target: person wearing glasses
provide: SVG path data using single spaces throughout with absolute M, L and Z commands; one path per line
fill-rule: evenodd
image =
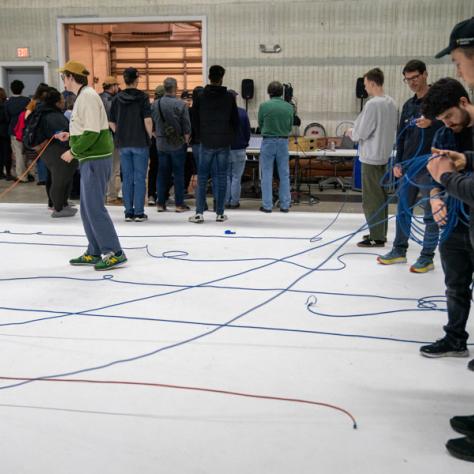
M 69 141 L 70 148 L 61 155 L 61 159 L 68 163 L 75 159 L 78 159 L 81 174 L 80 209 L 81 216 L 88 243 L 87 251 L 82 255 L 69 261 L 71 265 L 87 265 L 94 266 L 95 270 L 102 271 L 108 270 L 124 264 L 127 259 L 122 249 L 112 221 L 108 212 L 104 205 L 106 196 L 107 187 L 112 171 L 113 141 L 105 108 L 101 99 L 95 90 L 88 86 L 88 77 L 89 73 L 83 64 L 70 60 L 59 71 L 66 90 L 74 93 L 77 97 L 73 108 L 68 132 L 61 132 L 53 136 L 62 142 Z
M 432 121 L 424 117 L 421 112 L 422 101 L 429 89 L 428 80 L 428 74 L 425 63 L 414 58 L 408 62 L 403 69 L 403 80 L 414 94 L 403 106 L 398 129 L 398 138 L 396 158 L 393 173 L 396 178 L 402 178 L 404 174 L 404 166 L 417 156 L 425 155 L 430 153 L 433 138 L 437 130 L 442 126 L 441 122 L 436 120 Z M 399 199 L 396 220 L 396 234 L 392 249 L 387 254 L 377 257 L 379 264 L 388 265 L 407 262 L 406 256 L 412 220 L 412 211 L 419 199 L 421 193 L 424 214 L 423 220 L 425 225 L 422 248 L 420 255 L 414 264 L 410 266 L 410 271 L 416 273 L 425 273 L 434 269 L 433 260 L 438 241 L 439 229 L 433 218 L 429 198 L 431 178 L 428 172 L 424 170 L 408 182 L 404 182 L 400 190 L 404 195 L 404 199 Z

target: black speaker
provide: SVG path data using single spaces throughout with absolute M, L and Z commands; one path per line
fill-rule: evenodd
M 254 94 L 254 83 L 253 79 L 244 79 L 242 80 L 241 89 L 241 95 L 244 100 L 249 100 L 253 98 Z
M 366 90 L 364 86 L 364 79 L 363 77 L 359 77 L 358 79 L 357 77 L 356 88 L 356 97 L 360 99 L 364 99 L 368 98 L 368 95 Z

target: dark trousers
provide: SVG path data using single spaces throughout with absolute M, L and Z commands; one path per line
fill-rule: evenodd
M 470 335 L 466 332 L 466 325 L 469 315 L 471 303 L 471 291 L 472 277 L 474 269 L 474 252 L 470 242 L 469 231 L 467 226 L 459 224 L 445 241 L 441 242 L 439 247 L 442 265 L 445 276 L 446 293 L 447 301 L 448 321 L 444 328 L 448 339 L 454 344 L 464 344 Z
M 9 175 L 11 174 L 12 160 L 12 153 L 11 146 L 10 137 L 0 137 L 0 175 L 4 174 Z
M 45 164 L 50 173 L 51 181 L 47 180 L 46 184 L 47 188 L 48 197 L 51 201 L 55 210 L 60 211 L 66 206 L 72 185 L 74 175 L 78 167 L 78 163 L 76 159 L 68 163 L 58 157 L 48 155 L 43 158 Z
M 112 157 L 102 159 L 86 161 L 80 164 L 81 180 L 80 203 L 80 208 L 81 216 L 84 228 L 88 241 L 87 253 L 90 255 L 97 255 L 106 254 L 111 252 L 118 253 L 121 249 L 119 240 L 112 221 L 105 205 L 106 194 L 109 180 L 112 173 Z
M 196 167 L 194 161 L 193 154 L 186 151 L 186 155 L 184 171 L 184 194 L 187 194 L 191 180 L 193 174 L 194 174 Z
M 173 177 L 175 192 L 175 206 L 184 206 L 184 167 L 186 156 L 186 148 L 184 147 L 173 151 L 164 151 L 158 150 L 159 163 L 157 187 L 158 193 L 158 204 L 165 206 L 172 178 Z
M 153 136 L 149 150 L 149 159 L 148 182 L 148 197 L 153 197 L 156 202 L 157 194 L 156 190 L 157 186 L 158 162 L 158 153 L 156 147 L 156 140 Z
M 224 204 L 227 180 L 227 170 L 230 151 L 230 147 L 226 147 L 214 149 L 207 148 L 201 144 L 198 168 L 198 189 L 196 207 L 196 214 L 201 214 L 205 211 L 206 197 L 206 191 L 208 179 L 212 175 L 214 185 L 213 190 L 215 202 L 215 210 L 217 215 L 224 214 Z

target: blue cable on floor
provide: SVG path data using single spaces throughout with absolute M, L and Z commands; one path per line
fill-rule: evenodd
M 355 231 L 317 246 L 297 252 L 282 258 L 273 258 L 267 263 L 242 271 L 206 282 L 193 285 L 182 286 L 177 289 L 166 292 L 133 299 L 82 311 L 72 312 L 66 312 L 43 318 L 14 323 L 6 323 L 2 326 L 23 324 L 73 316 L 90 315 L 94 312 L 135 302 L 144 301 L 169 295 L 196 288 L 205 288 L 216 283 L 247 274 L 280 263 L 295 263 L 287 260 L 301 256 L 337 242 L 337 247 L 319 264 L 315 267 L 298 266 L 306 271 L 286 287 L 276 290 L 276 294 L 242 312 L 222 324 L 208 323 L 204 324 L 213 328 L 195 336 L 156 349 L 143 354 L 117 360 L 95 366 L 52 375 L 45 375 L 29 380 L 0 387 L 0 390 L 20 386 L 38 380 L 70 376 L 103 369 L 116 365 L 139 360 L 198 340 L 208 336 L 226 327 L 242 327 L 234 323 L 245 316 L 268 304 L 287 292 L 294 291 L 294 286 L 316 271 L 341 271 L 346 265 L 340 258 L 350 253 L 342 254 L 337 258 L 343 267 L 332 269 L 323 269 L 324 265 L 328 262 L 358 233 L 368 228 L 368 223 L 361 226 Z M 421 343 L 425 341 L 419 341 L 363 335 L 351 335 L 340 333 L 328 333 L 316 331 L 310 333 L 333 335 L 344 337 L 358 337 L 370 339 L 390 340 L 402 342 L 411 342 Z M 144 247 L 151 258 L 166 258 L 186 260 L 187 252 L 177 251 L 164 252 L 161 256 L 152 255 L 147 246 Z M 421 306 L 410 311 L 444 311 L 436 307 L 436 301 L 429 301 L 429 297 L 417 299 L 418 302 L 424 301 Z M 322 232 L 311 238 L 310 242 L 322 240 L 321 235 L 336 222 L 342 210 L 343 205 L 334 219 Z M 311 299 L 307 305 L 308 311 L 320 315 L 312 308 L 317 301 Z M 229 236 L 212 236 L 212 237 L 229 238 L 263 238 L 259 237 Z M 262 259 L 227 259 L 226 263 L 233 261 L 257 261 Z M 388 199 L 374 215 L 378 214 L 392 199 Z M 351 317 L 370 316 L 376 315 L 367 313 L 354 315 Z M 293 329 L 266 328 L 270 330 L 287 330 L 293 332 Z M 290 240 L 307 240 L 309 239 L 293 238 Z M 408 310 L 393 310 L 392 312 L 403 312 Z M 128 318 L 117 316 L 106 316 L 113 318 Z M 328 317 L 342 317 L 337 315 L 326 315 Z M 29 235 L 46 235 L 40 233 L 28 234 Z M 1 281 L 12 281 L 16 279 L 4 279 Z M 195 262 L 210 262 L 202 259 Z M 376 223 L 370 222 L 370 225 L 375 225 L 385 220 Z M 275 238 L 285 240 L 284 236 Z M 129 236 L 133 238 L 140 238 L 140 236 Z M 143 249 L 143 247 L 134 247 L 134 249 Z M 341 293 L 333 295 L 347 296 Z M 197 235 L 193 237 L 210 237 Z M 308 332 L 305 330 L 296 330 L 300 332 Z M 55 236 L 64 236 L 59 233 Z M 377 297 L 377 295 L 364 295 Z M 209 260 L 213 262 L 217 260 Z

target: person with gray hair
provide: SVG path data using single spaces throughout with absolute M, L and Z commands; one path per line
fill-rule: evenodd
M 184 170 L 187 147 L 191 132 L 191 126 L 188 109 L 185 102 L 176 97 L 177 83 L 176 78 L 169 77 L 163 80 L 164 96 L 155 101 L 152 106 L 152 116 L 155 126 L 158 157 L 157 202 L 158 213 L 166 210 L 166 200 L 172 177 L 174 182 L 175 196 L 175 212 L 184 212 L 190 209 L 184 202 Z
M 258 122 L 263 138 L 260 154 L 261 184 L 262 192 L 262 205 L 259 210 L 265 213 L 272 213 L 273 203 L 272 185 L 274 162 L 277 166 L 279 178 L 279 199 L 281 212 L 288 213 L 291 202 L 289 164 L 288 137 L 292 129 L 294 112 L 293 107 L 283 99 L 283 85 L 277 81 L 272 81 L 266 89 L 270 99 L 260 105 L 258 113 Z

